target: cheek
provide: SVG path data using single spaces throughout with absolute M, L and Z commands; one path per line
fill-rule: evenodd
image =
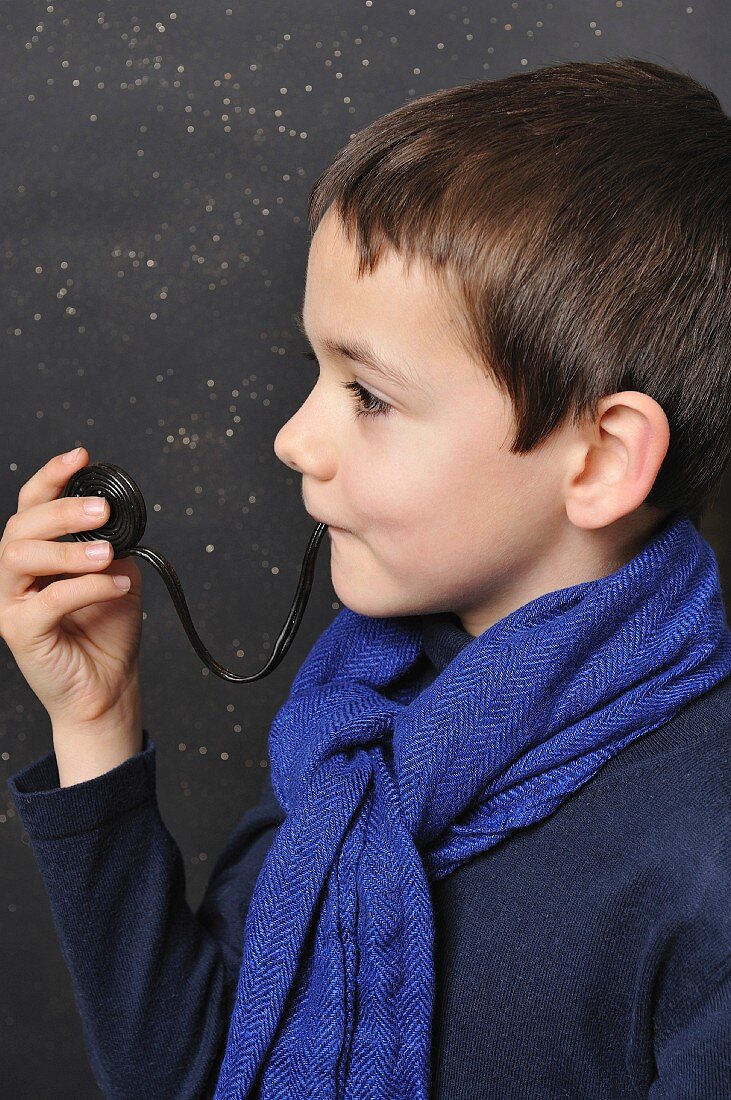
M 367 476 L 361 468 L 348 489 L 350 499 L 356 502 L 356 511 L 362 522 L 364 531 L 370 530 L 377 536 L 379 532 L 407 538 L 425 522 L 434 508 L 434 498 L 443 492 L 435 474 L 423 461 L 417 462 L 406 461 L 402 455 L 400 460 L 391 464 L 385 462 L 379 463 L 371 469 Z
M 352 487 L 353 499 L 358 501 L 357 511 L 363 525 L 362 530 L 376 541 L 382 536 L 382 551 L 395 561 L 407 554 L 413 562 L 422 554 L 432 554 L 442 540 L 448 540 L 458 518 L 473 511 L 478 490 L 474 484 L 477 474 L 465 465 L 469 458 L 458 445 L 451 446 L 443 439 L 435 445 L 433 432 L 427 439 L 419 439 L 413 447 L 393 449 L 387 461 L 376 464 L 367 477 L 357 478 Z
M 418 501 L 423 491 L 423 476 L 410 448 L 397 441 L 390 427 L 377 425 L 366 428 L 366 439 L 360 438 L 357 446 L 343 445 L 340 466 L 341 497 L 346 504 L 345 513 L 352 519 L 350 525 L 354 531 L 375 536 L 380 532 L 398 529 L 406 525 L 414 502 Z
M 351 507 L 346 509 L 353 530 L 376 540 L 381 534 L 401 537 L 411 546 L 431 537 L 445 537 L 456 520 L 469 523 L 479 518 L 472 513 L 491 509 L 491 499 L 501 484 L 509 485 L 515 478 L 516 458 L 498 450 L 498 431 L 501 427 L 494 414 L 464 402 L 441 415 L 409 422 L 406 418 L 387 424 L 373 424 L 342 447 L 340 468 L 342 497 Z

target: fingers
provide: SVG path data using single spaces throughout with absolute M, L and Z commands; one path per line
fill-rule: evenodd
M 120 598 L 129 590 L 131 582 L 127 576 L 111 574 L 88 574 L 54 581 L 25 604 L 22 613 L 0 615 L 0 635 L 16 655 L 37 653 L 40 646 L 45 647 L 56 634 L 63 618 L 90 605 Z
M 88 462 L 88 453 L 85 448 L 81 447 L 72 463 L 64 463 L 62 455 L 58 455 L 51 459 L 42 467 L 21 487 L 18 497 L 18 513 L 38 504 L 50 501 L 58 497 L 71 476 Z
M 61 543 L 39 539 L 14 539 L 9 541 L 0 554 L 0 600 L 22 599 L 44 588 L 51 578 L 57 579 L 65 574 L 75 574 L 101 571 L 112 562 L 113 556 L 111 543 L 103 541 L 88 543 Z M 42 578 L 44 584 L 33 583 Z
M 26 628 L 32 637 L 40 638 L 55 633 L 63 617 L 93 604 L 117 598 L 125 594 L 131 586 L 131 580 L 125 575 L 106 574 L 94 575 L 90 574 L 54 581 L 31 601 L 23 612 Z
M 59 493 L 73 473 L 87 462 L 88 456 L 81 447 L 73 462 L 65 463 L 60 455 L 52 459 L 23 486 L 19 495 L 19 510 L 7 522 L 0 544 L 0 612 L 11 601 L 37 592 L 49 583 L 48 578 L 79 570 L 84 565 L 82 545 L 53 542 L 62 535 L 81 530 L 89 531 L 104 525 L 109 511 L 108 501 L 100 498 L 104 511 L 94 516 L 84 511 L 85 499 L 74 496 L 57 499 Z M 85 568 L 93 569 L 90 561 Z

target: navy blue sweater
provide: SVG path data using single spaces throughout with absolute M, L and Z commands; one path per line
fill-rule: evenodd
M 435 987 L 432 1090 L 433 1100 L 729 1100 L 731 1096 L 731 677 L 685 707 L 672 721 L 628 744 L 548 818 L 518 831 L 431 886 L 435 918 Z M 244 814 L 214 866 L 203 901 L 195 914 L 186 903 L 184 869 L 179 848 L 161 819 L 156 798 L 156 746 L 145 729 L 143 751 L 98 778 L 60 789 L 53 751 L 12 776 L 8 784 L 43 878 L 79 1010 L 90 1064 L 104 1095 L 115 1100 L 198 1100 L 212 1096 L 222 1060 L 241 959 L 244 920 L 263 859 L 283 818 L 267 773 L 260 803 Z M 471 639 L 452 615 L 425 616 L 425 651 L 412 674 L 388 687 L 394 700 L 411 676 L 424 688 Z

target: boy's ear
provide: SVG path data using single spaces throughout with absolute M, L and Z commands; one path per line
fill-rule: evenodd
M 639 391 L 622 391 L 603 398 L 599 403 L 596 421 L 578 432 L 575 441 L 569 448 L 570 466 L 567 470 L 564 492 L 567 516 L 575 526 L 586 529 L 602 528 L 635 511 L 643 504 L 653 485 L 668 449 L 670 440 L 669 424 L 664 410 L 652 397 Z

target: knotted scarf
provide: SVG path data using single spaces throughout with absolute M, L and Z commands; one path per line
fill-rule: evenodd
M 473 639 L 425 689 L 397 702 L 386 696 L 386 687 L 412 669 L 423 651 L 419 616 L 372 618 L 343 609 L 320 635 L 294 679 L 289 696 L 274 718 L 269 737 L 271 780 L 285 816 L 259 873 L 244 929 L 242 965 L 215 1100 L 428 1100 L 433 992 L 433 916 L 429 885 L 521 829 L 547 817 L 627 744 L 662 724 L 731 673 L 731 642 L 714 551 L 684 512 L 674 512 L 633 559 L 608 576 L 546 593 L 515 610 Z

